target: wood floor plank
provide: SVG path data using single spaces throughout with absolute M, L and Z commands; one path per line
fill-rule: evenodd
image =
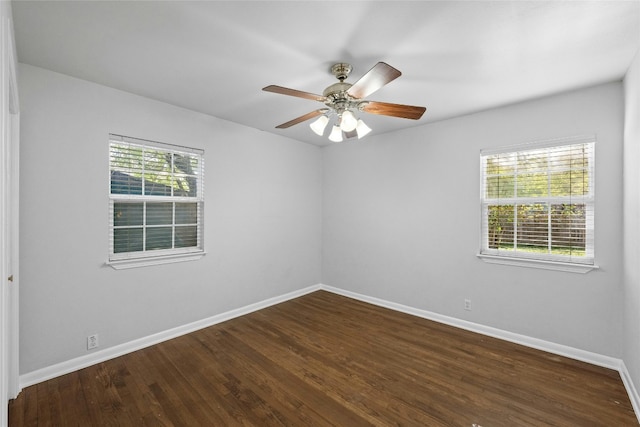
M 243 355 L 248 363 L 246 365 L 256 364 L 258 366 L 269 368 L 269 374 L 273 377 L 285 382 L 295 391 L 298 396 L 307 407 L 314 408 L 326 421 L 332 425 L 363 425 L 364 421 L 358 414 L 345 408 L 341 401 L 337 400 L 332 396 L 326 393 L 319 393 L 313 382 L 308 380 L 311 376 L 309 370 L 303 376 L 295 375 L 292 365 L 286 364 L 286 368 L 278 363 L 274 363 L 267 357 L 256 352 L 252 352 L 250 347 L 234 336 L 238 331 L 231 327 L 228 335 L 229 339 L 226 345 L 235 350 L 234 354 Z
M 92 366 L 79 371 L 79 378 L 86 399 L 90 422 L 89 425 L 114 426 L 139 424 L 139 417 L 130 412 L 132 402 L 123 400 L 120 394 L 119 389 L 125 386 L 125 374 L 119 370 L 119 360 L 112 361 Z
M 128 354 L 120 358 L 122 363 L 127 366 L 131 375 L 130 377 L 132 381 L 128 384 L 130 388 L 130 405 L 135 407 L 139 413 L 141 418 L 141 425 L 156 426 L 170 426 L 174 425 L 166 413 L 166 409 L 156 397 L 153 392 L 154 385 L 156 380 L 152 375 L 145 362 L 144 355 L 149 349 L 146 349 Z
M 189 394 L 189 384 L 182 380 L 181 375 L 170 362 L 161 349 L 165 343 L 163 343 L 153 350 L 147 349 L 143 353 L 143 363 L 149 370 L 153 369 L 152 378 L 155 380 L 148 386 L 154 396 L 163 408 L 169 419 L 175 425 L 199 425 L 198 423 L 209 420 L 199 418 L 202 414 L 202 409 L 196 407 L 193 403 Z
M 242 419 L 247 418 L 243 407 L 247 403 L 242 399 L 238 399 L 237 393 L 232 400 L 230 397 L 237 388 L 230 390 L 229 384 L 234 384 L 233 373 L 229 369 L 218 364 L 216 372 L 221 374 L 210 378 L 203 367 L 207 367 L 216 361 L 206 358 L 199 358 L 200 353 L 190 345 L 191 337 L 187 336 L 179 339 L 163 343 L 162 351 L 166 357 L 170 359 L 182 376 L 182 382 L 190 387 L 181 393 L 186 407 L 194 406 L 193 412 L 196 413 L 202 410 L 204 414 L 199 414 L 198 419 L 204 419 L 208 417 L 211 425 L 225 425 L 231 423 L 248 423 Z M 215 410 L 224 409 L 226 413 L 217 414 Z M 207 396 L 221 397 L 214 399 L 203 399 Z M 216 388 L 211 387 L 211 383 L 221 385 Z
M 351 411 L 357 413 L 363 418 L 372 424 L 387 425 L 394 419 L 393 415 L 396 411 L 390 408 L 386 393 L 382 392 L 367 378 L 356 373 L 351 364 L 346 370 L 343 361 L 340 357 L 334 361 L 330 356 L 314 351 L 306 350 L 286 335 L 280 334 L 277 339 L 284 344 L 281 351 L 266 351 L 264 355 L 276 363 L 289 367 L 294 366 L 301 366 L 298 370 L 291 372 L 324 394 L 328 395 Z M 260 328 L 259 324 L 254 323 L 240 329 L 246 333 L 246 339 L 256 343 L 261 349 L 273 350 L 273 346 L 269 345 L 269 341 L 277 338 L 271 336 L 265 340 L 263 334 L 265 330 Z M 416 421 L 420 420 L 424 425 L 433 424 L 434 418 L 413 413 L 413 408 L 405 404 L 401 404 L 396 407 L 398 413 L 404 412 L 403 417 L 409 417 Z M 314 375 L 318 371 L 322 371 L 322 376 Z M 387 419 L 390 414 L 392 419 Z
M 300 425 L 302 421 L 315 425 L 313 418 L 306 418 L 310 410 L 314 416 L 323 421 L 318 425 L 331 425 L 330 417 L 340 417 L 341 408 L 332 408 L 323 415 L 329 419 L 323 419 L 322 414 L 313 410 L 314 407 L 327 407 L 330 403 L 326 396 L 316 392 L 294 376 L 290 372 L 267 360 L 253 349 L 237 338 L 231 331 L 223 330 L 215 333 L 220 341 L 214 346 L 209 346 L 209 342 L 215 341 L 211 338 L 205 339 L 207 347 L 224 366 L 235 381 L 229 381 L 226 385 L 236 393 L 237 378 L 242 378 L 244 387 L 251 387 L 254 393 L 262 400 L 259 404 L 264 404 L 268 400 L 274 411 L 274 419 L 287 424 L 281 417 L 286 414 L 293 419 L 300 420 L 292 425 Z M 348 417 L 353 416 L 346 413 L 342 417 Z M 260 422 L 267 422 L 263 418 Z
M 418 373 L 415 369 L 419 358 L 413 352 L 407 362 L 398 362 L 400 352 L 398 347 L 392 347 L 372 345 L 371 339 L 366 334 L 362 337 L 352 336 L 341 340 L 346 347 L 342 351 L 349 354 L 348 369 L 350 373 L 357 372 L 362 372 L 363 376 L 369 379 L 367 385 L 370 390 L 369 396 L 379 390 L 382 394 L 393 393 L 396 401 L 401 401 L 405 399 L 410 403 L 414 395 L 431 394 L 428 404 L 427 414 L 433 418 L 425 425 L 433 425 L 438 422 L 442 425 L 451 425 L 451 419 L 460 411 L 459 407 L 468 403 L 455 393 L 447 393 L 446 388 L 450 386 L 445 379 L 439 383 L 434 382 L 434 375 L 438 374 L 437 369 L 431 372 L 429 380 L 418 383 L 413 383 L 410 389 L 406 389 L 406 383 L 410 384 Z M 382 356 L 378 362 L 369 356 L 375 352 L 379 352 Z M 320 337 L 316 335 L 315 340 L 319 341 Z M 321 328 L 315 327 L 316 332 Z M 302 340 L 302 335 L 297 338 Z M 457 403 L 456 407 L 451 403 Z
M 38 425 L 38 400 L 37 387 L 33 386 L 27 388 L 21 392 L 19 398 L 11 401 L 9 405 L 9 419 L 12 424 L 13 425 L 33 427 Z
M 89 421 L 89 412 L 87 402 L 79 378 L 79 372 L 74 372 L 56 379 L 59 381 L 51 381 L 51 385 L 55 384 L 58 390 L 60 410 L 60 420 L 77 420 L 76 425 L 83 425 Z
M 399 346 L 392 347 L 372 345 L 371 339 L 365 336 L 362 340 L 356 336 L 351 336 L 341 341 L 350 347 L 343 350 L 351 355 L 348 367 L 350 372 L 362 371 L 364 376 L 370 379 L 369 388 L 375 393 L 377 388 L 383 393 L 393 393 L 397 401 L 402 398 L 411 399 L 414 394 L 424 394 L 431 393 L 431 398 L 428 403 L 428 412 L 431 416 L 435 416 L 443 425 L 450 425 L 451 417 L 456 415 L 459 411 L 459 406 L 468 404 L 455 393 L 447 393 L 449 376 L 439 383 L 435 382 L 434 375 L 438 375 L 438 370 L 433 370 L 428 381 L 413 385 L 409 391 L 405 388 L 406 383 L 395 381 L 399 378 L 409 382 L 419 373 L 415 369 L 418 355 L 411 351 L 407 361 L 398 361 L 402 352 Z M 380 361 L 370 358 L 373 351 L 381 353 Z M 458 410 L 453 410 L 452 402 L 457 399 Z M 297 340 L 303 340 L 302 335 L 298 335 Z M 321 341 L 317 335 L 314 340 Z M 436 422 L 432 419 L 430 425 Z M 289 327 L 295 329 L 295 325 Z M 289 342 L 289 346 L 295 345 Z M 321 329 L 316 327 L 316 331 Z
M 289 426 L 470 426 L 474 423 L 483 427 L 544 426 L 639 426 L 618 372 L 353 300 L 327 292 L 319 291 L 27 388 L 9 405 L 10 426 L 80 425 L 85 426 Z

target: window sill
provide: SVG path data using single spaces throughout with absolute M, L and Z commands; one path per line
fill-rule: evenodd
M 570 263 L 522 258 L 509 257 L 481 254 L 477 254 L 477 257 L 488 263 L 524 267 L 543 269 L 576 273 L 587 273 L 595 269 L 599 269 L 597 265 Z
M 107 261 L 105 264 L 117 270 L 150 266 L 167 264 L 181 262 L 194 261 L 203 257 L 207 253 L 203 252 L 199 252 L 197 253 L 191 253 L 175 254 L 151 257 L 143 258 L 138 258 L 115 260 Z

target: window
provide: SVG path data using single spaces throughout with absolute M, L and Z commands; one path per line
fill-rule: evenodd
M 482 216 L 480 257 L 511 259 L 530 260 L 539 265 L 553 263 L 590 265 L 594 269 L 594 137 L 575 137 L 566 139 L 530 144 L 513 149 L 483 150 L 481 154 L 481 204 Z
M 155 264 L 173 261 L 195 259 L 203 254 L 203 226 L 202 222 L 204 205 L 203 188 L 203 150 L 193 149 L 110 134 L 109 147 L 110 181 L 109 223 L 110 237 L 109 264 L 122 267 Z

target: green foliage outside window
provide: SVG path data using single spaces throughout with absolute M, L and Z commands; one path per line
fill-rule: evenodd
M 560 255 L 585 256 L 587 248 L 587 226 L 589 211 L 586 201 L 592 196 L 592 144 L 577 144 L 492 155 L 483 157 L 484 175 L 484 195 L 486 222 L 486 244 L 489 249 Z

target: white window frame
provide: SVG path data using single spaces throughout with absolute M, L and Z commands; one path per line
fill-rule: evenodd
M 107 264 L 115 269 L 121 269 L 195 260 L 199 259 L 205 254 L 204 241 L 204 150 L 112 134 L 109 135 L 109 253 Z M 112 192 L 112 172 L 117 171 L 126 173 L 131 171 L 113 166 L 111 161 L 112 151 L 112 144 L 125 145 L 146 150 L 160 151 L 169 154 L 185 155 L 197 158 L 197 169 L 194 173 L 197 183 L 196 196 L 173 195 L 173 188 L 170 195 L 119 194 Z M 195 246 L 164 249 L 146 249 L 143 242 L 143 250 L 128 252 L 114 252 L 114 238 L 115 230 L 121 227 L 115 225 L 114 216 L 114 209 L 115 203 L 143 203 L 143 223 L 135 228 L 143 228 L 143 236 L 146 236 L 146 232 L 155 226 L 146 223 L 146 211 L 148 203 L 173 203 L 172 224 L 164 224 L 163 227 L 169 226 L 172 228 L 171 239 L 172 246 L 175 246 L 175 229 L 183 224 L 176 224 L 175 203 L 197 203 L 197 223 L 187 225 L 196 227 L 197 242 Z M 141 189 L 145 187 L 144 175 L 141 178 Z M 177 174 L 172 163 L 170 174 Z
M 480 249 L 477 256 L 486 262 L 507 265 L 538 268 L 570 272 L 585 273 L 598 268 L 595 262 L 594 236 L 595 232 L 594 214 L 595 206 L 595 147 L 596 139 L 594 135 L 589 135 L 533 142 L 519 145 L 481 150 L 480 157 Z M 515 154 L 520 152 L 580 144 L 591 144 L 589 168 L 589 193 L 578 198 L 569 196 L 525 197 L 512 197 L 501 199 L 490 199 L 486 197 L 486 159 L 497 154 Z M 542 204 L 550 205 L 576 202 L 586 205 L 587 209 L 585 230 L 586 234 L 585 256 L 571 256 L 543 253 L 534 253 L 523 251 L 511 250 L 502 250 L 489 247 L 488 236 L 488 206 L 503 205 Z M 514 237 L 516 243 L 518 238 Z

